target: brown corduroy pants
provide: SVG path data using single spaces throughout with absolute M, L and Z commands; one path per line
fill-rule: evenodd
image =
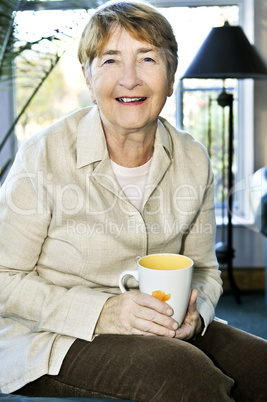
M 60 372 L 57 376 L 46 375 L 16 391 L 16 394 L 55 397 L 65 396 L 76 397 L 92 397 L 122 399 L 127 399 L 142 402 L 184 402 L 188 401 L 197 402 L 237 401 L 244 402 L 262 402 L 267 401 L 267 341 L 231 327 L 214 321 L 209 327 L 204 336 L 200 336 L 189 342 L 153 336 L 103 335 L 96 337 L 93 342 L 76 340 L 68 352 L 63 362 Z

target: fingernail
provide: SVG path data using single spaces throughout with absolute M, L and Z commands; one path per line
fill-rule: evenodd
M 172 339 L 175 335 L 175 331 L 170 330 L 169 333 L 170 337 L 172 337 Z
M 172 309 L 168 309 L 167 311 L 167 315 L 171 316 L 173 313 Z
M 176 330 L 178 329 L 178 324 L 176 321 L 173 325 L 173 329 Z

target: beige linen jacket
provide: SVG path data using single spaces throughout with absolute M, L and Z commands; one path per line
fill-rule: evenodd
M 47 373 L 56 375 L 69 348 L 76 338 L 92 341 L 96 323 L 106 300 L 112 295 L 119 293 L 118 278 L 123 270 L 136 268 L 136 260 L 145 254 L 161 252 L 182 253 L 192 258 L 195 264 L 194 270 L 193 287 L 199 290 L 197 306 L 207 326 L 214 319 L 214 309 L 222 290 L 220 276 L 214 251 L 215 229 L 213 191 L 213 177 L 208 157 L 204 147 L 187 134 L 176 130 L 161 117 L 158 122 L 153 159 L 145 192 L 144 206 L 141 213 L 127 200 L 113 174 L 98 110 L 96 106 L 80 110 L 70 115 L 28 140 L 20 149 L 8 177 L 0 190 L 0 389 L 6 394 Z M 128 285 L 134 289 L 138 285 L 132 278 Z

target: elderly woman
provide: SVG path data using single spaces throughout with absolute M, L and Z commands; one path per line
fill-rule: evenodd
M 0 384 L 2 392 L 44 396 L 91 396 L 119 398 L 141 401 L 262 401 L 266 396 L 266 368 L 262 359 L 267 350 L 267 342 L 214 321 L 214 310 L 222 291 L 220 276 L 214 251 L 215 229 L 213 195 L 213 177 L 206 150 L 188 134 L 178 131 L 159 115 L 168 96 L 172 94 L 177 61 L 177 45 L 170 25 L 156 9 L 145 3 L 121 2 L 107 4 L 96 11 L 83 32 L 79 48 L 79 57 L 85 78 L 95 106 L 77 111 L 33 137 L 21 147 L 8 177 L 1 190 L 0 219 L 0 261 L 1 265 L 0 306 Z M 179 327 L 168 304 L 149 295 L 139 292 L 137 282 L 130 283 L 131 291 L 120 295 L 118 280 L 123 270 L 135 268 L 138 257 L 159 252 L 185 254 L 194 260 L 193 288 L 184 322 Z

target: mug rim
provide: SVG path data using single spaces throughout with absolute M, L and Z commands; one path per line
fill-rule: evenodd
M 170 255 L 182 257 L 190 261 L 191 263 L 191 264 L 183 268 L 177 268 L 180 270 L 184 270 L 190 268 L 194 266 L 194 261 L 189 257 L 182 254 L 170 253 L 156 253 L 152 254 L 148 254 L 141 257 L 137 260 L 138 266 L 138 267 L 142 266 L 141 267 L 148 270 L 150 270 L 154 268 L 149 268 L 144 266 L 141 264 L 140 263 L 141 260 L 147 257 L 156 256 L 156 255 L 160 256 L 165 255 Z M 156 271 L 162 271 L 166 272 L 171 271 L 175 271 L 176 269 L 169 270 L 167 269 L 156 269 Z

